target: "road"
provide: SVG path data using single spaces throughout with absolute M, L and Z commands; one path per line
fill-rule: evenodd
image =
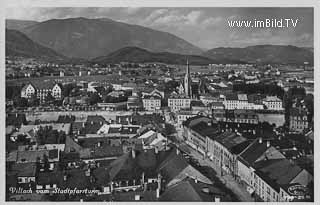
M 221 169 L 218 167 L 211 161 L 207 158 L 203 158 L 203 155 L 201 154 L 197 151 L 193 149 L 189 146 L 187 144 L 183 143 L 184 144 L 180 144 L 180 146 L 188 147 L 189 153 L 189 155 L 198 160 L 200 166 L 208 166 L 212 168 L 216 171 L 217 175 L 215 176 L 217 177 L 223 182 L 225 186 L 231 190 L 238 198 L 240 201 L 247 202 L 253 202 L 254 198 L 247 192 L 244 186 L 236 182 L 231 175 L 223 174 L 223 176 L 221 176 Z

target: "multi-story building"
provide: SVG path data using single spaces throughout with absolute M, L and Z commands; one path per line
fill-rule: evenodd
M 249 146 L 240 153 L 237 159 L 237 176 L 238 180 L 243 182 L 245 184 L 246 188 L 246 189 L 249 193 L 253 193 L 255 190 L 254 183 L 255 185 L 254 173 L 256 169 L 254 168 L 254 164 L 261 161 L 268 159 L 270 160 L 277 159 L 277 160 L 281 159 L 285 159 L 285 156 L 279 151 L 274 147 L 272 146 L 271 145 L 269 141 L 265 142 L 261 138 L 254 140 Z
M 226 121 L 226 113 L 224 104 L 221 102 L 213 102 L 209 104 L 211 106 L 213 118 L 217 120 L 218 121 Z
M 266 159 L 254 164 L 254 186 L 255 194 L 262 200 L 268 202 L 291 201 L 299 197 L 306 197 L 307 193 L 306 188 L 307 186 L 313 179 L 312 175 L 305 170 L 296 165 L 288 159 Z M 295 187 L 293 186 L 299 187 L 298 189 L 302 193 L 295 193 L 291 190 Z M 306 193 L 303 193 L 305 189 Z
M 172 111 L 177 111 L 183 109 L 189 109 L 191 104 L 191 98 L 185 95 L 171 95 L 168 99 L 168 106 L 171 110 Z
M 262 100 L 262 102 L 267 108 L 269 110 L 281 111 L 284 110 L 282 102 L 283 101 L 276 96 L 268 96 Z
M 258 116 L 254 111 L 250 110 L 226 110 L 225 116 L 226 122 L 240 123 L 253 124 L 258 124 L 259 120 Z
M 181 110 L 177 112 L 177 123 L 179 127 L 182 127 L 183 122 L 187 120 L 192 117 L 197 116 L 197 114 L 196 114 L 190 110 Z
M 207 154 L 210 160 L 211 160 L 226 173 L 235 176 L 237 171 L 237 155 L 244 149 L 248 146 L 248 143 L 245 138 L 235 133 L 231 132 L 225 132 L 214 138 L 207 137 Z
M 142 98 L 143 104 L 143 106 L 145 110 L 151 111 L 160 110 L 161 106 L 161 98 L 157 96 L 144 96 L 143 100 Z
M 62 95 L 62 86 L 56 83 L 40 83 L 36 85 L 29 83 L 22 88 L 21 93 L 21 97 L 26 98 L 31 98 L 32 96 L 36 96 L 43 103 L 48 95 L 49 94 L 50 94 L 56 99 L 61 99 Z
M 263 105 L 262 104 L 258 104 L 251 102 L 249 102 L 246 94 L 228 94 L 230 95 L 226 95 L 224 98 L 223 104 L 225 105 L 225 109 L 228 110 L 242 109 L 249 110 L 261 110 L 263 109 Z
M 21 91 L 21 97 L 24 98 L 31 98 L 34 94 L 35 96 L 36 91 L 35 87 L 31 84 L 28 84 L 24 86 Z
M 289 126 L 290 130 L 296 132 L 301 132 L 308 128 L 309 126 L 307 114 L 308 114 L 307 111 L 302 108 L 292 108 L 290 109 Z
M 183 136 L 186 141 L 186 143 L 199 152 L 204 155 L 206 155 L 207 151 L 207 139 L 208 137 L 213 138 L 218 135 L 218 134 L 220 130 L 216 120 L 211 118 L 203 116 L 197 116 L 190 118 L 186 121 L 183 124 Z

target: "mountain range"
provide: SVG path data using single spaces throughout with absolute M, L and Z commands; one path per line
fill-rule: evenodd
M 60 61 L 68 59 L 64 56 L 51 49 L 44 46 L 38 44 L 33 41 L 24 34 L 16 30 L 14 30 L 6 29 L 5 37 L 6 39 L 6 56 L 19 56 L 35 58 L 41 59 L 49 61 Z
M 165 52 L 157 52 L 159 53 L 149 51 L 145 49 L 143 49 L 136 47 L 125 47 L 109 54 L 108 55 L 99 57 L 92 60 L 93 62 L 100 63 L 113 63 L 128 62 L 143 63 L 150 62 L 148 63 L 157 62 L 169 64 L 185 64 L 188 58 L 189 63 L 195 65 L 206 65 L 214 63 L 216 64 L 219 63 L 225 64 L 226 63 L 245 63 L 238 61 L 219 61 L 208 58 L 203 56 L 195 55 L 185 55 L 173 53 Z
M 274 64 L 302 64 L 306 62 L 313 64 L 313 52 L 309 49 L 302 48 L 290 45 L 286 46 L 280 45 L 258 45 L 254 46 L 251 46 L 243 48 L 224 48 L 222 47 L 209 50 L 203 53 L 203 56 L 214 59 L 219 59 L 223 58 L 228 59 L 234 59 L 244 61 L 250 63 L 258 63 L 267 64 L 265 63 Z
M 155 30 L 141 26 L 128 24 L 105 18 L 95 19 L 81 18 L 59 19 L 54 19 L 42 22 L 13 20 L 6 20 L 6 28 L 12 28 L 20 31 L 27 36 L 30 45 L 30 40 L 37 45 L 32 48 L 42 46 L 42 47 L 56 52 L 57 56 L 65 56 L 69 58 L 80 58 L 97 62 L 117 62 L 121 61 L 144 62 L 151 62 L 156 61 L 161 62 L 174 63 L 185 62 L 186 57 L 191 60 L 190 64 L 193 60 L 196 64 L 219 63 L 235 63 L 280 64 L 302 64 L 306 61 L 313 65 L 313 48 L 302 48 L 293 46 L 271 45 L 263 45 L 251 46 L 243 48 L 216 48 L 204 51 L 188 42 L 170 33 Z M 20 47 L 21 51 L 13 50 L 16 52 L 26 55 L 29 51 L 24 47 Z M 9 36 L 11 32 L 5 35 Z M 12 50 L 11 46 L 8 51 Z M 32 50 L 34 54 L 37 52 Z M 18 48 L 16 44 L 15 48 Z
M 164 52 L 162 51 L 185 54 L 200 54 L 202 50 L 188 42 L 172 34 L 136 25 L 132 25 L 107 19 L 69 18 L 71 19 L 54 19 L 42 22 L 19 29 L 33 40 L 42 45 L 51 48 L 64 55 L 69 57 L 82 58 L 88 59 L 107 54 L 124 47 L 130 46 L 134 46 L 147 49 L 156 52 Z

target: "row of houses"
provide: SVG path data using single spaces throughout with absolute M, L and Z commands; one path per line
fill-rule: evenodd
M 248 140 L 236 131 L 233 131 L 219 127 L 215 120 L 202 116 L 196 116 L 188 119 L 183 125 L 184 129 L 183 135 L 187 144 L 212 161 L 215 166 L 221 169 L 223 173 L 233 176 L 236 181 L 243 184 L 248 192 L 255 195 L 259 200 L 272 202 L 289 201 L 300 199 L 303 197 L 311 197 L 307 187 L 313 180 L 313 176 L 306 170 L 298 166 L 292 161 L 284 156 L 281 152 L 271 145 L 270 140 L 262 140 L 262 138 L 257 138 L 253 140 Z M 304 191 L 304 196 L 299 195 L 292 190 L 297 189 Z

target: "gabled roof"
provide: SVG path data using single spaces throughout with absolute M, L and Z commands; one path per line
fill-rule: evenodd
M 194 180 L 195 179 L 187 178 L 186 179 L 180 182 L 169 187 L 168 188 L 160 197 L 160 201 L 204 201 L 208 202 L 210 201 L 214 201 L 215 196 L 220 197 L 224 197 L 224 193 L 220 190 L 211 185 L 205 184 L 198 181 L 196 184 Z
M 16 173 L 18 175 L 16 176 L 31 177 L 36 175 L 36 163 L 16 163 L 12 165 L 11 170 L 11 171 Z
M 259 141 L 258 140 L 254 140 L 240 155 L 241 159 L 243 160 L 250 165 L 251 165 L 261 156 L 270 148 L 268 147 L 266 142 L 259 143 Z
M 279 187 L 283 185 L 287 185 L 291 183 L 291 181 L 304 169 L 302 169 L 289 160 L 287 159 L 272 159 L 270 160 L 263 160 L 259 162 L 255 163 L 254 167 L 256 168 L 256 172 L 259 176 L 276 190 L 279 190 Z
M 232 132 L 224 132 L 215 138 L 215 140 L 221 144 L 225 147 L 230 151 L 236 146 L 242 143 L 247 140 L 245 138 Z

